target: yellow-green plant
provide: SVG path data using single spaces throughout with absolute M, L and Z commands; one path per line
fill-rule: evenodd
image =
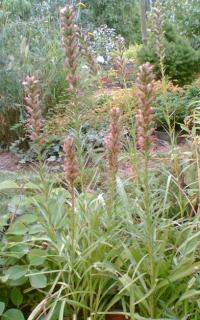
M 142 45 L 138 44 L 133 44 L 135 45 L 131 45 L 125 50 L 124 55 L 124 56 L 127 60 L 135 62 L 137 60 L 137 56 L 138 52 L 142 47 Z

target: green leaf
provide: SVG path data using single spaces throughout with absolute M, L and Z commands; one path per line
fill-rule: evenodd
M 64 299 L 61 304 L 61 306 L 59 316 L 59 320 L 65 319 L 64 318 L 64 314 L 66 301 Z
M 8 208 L 9 212 L 13 213 L 17 215 L 21 215 L 24 211 L 24 207 L 23 205 L 25 196 L 21 195 L 18 195 L 14 196 L 10 202 L 9 201 Z
M 7 232 L 7 234 L 22 235 L 24 235 L 28 230 L 28 229 L 24 224 L 17 221 L 15 223 L 11 225 Z
M 17 280 L 21 278 L 26 275 L 27 271 L 27 266 L 15 265 L 17 266 L 13 266 L 9 268 L 6 272 L 6 275 L 10 278 L 8 279 Z
M 174 283 L 175 281 L 179 281 L 186 277 L 187 277 L 198 272 L 199 272 L 200 268 L 200 262 L 198 262 L 191 265 L 187 264 L 183 265 L 178 268 L 177 268 L 171 272 L 171 274 L 166 278 L 168 279 L 163 279 L 159 284 L 157 288 L 158 289 L 160 289 L 167 285 L 169 283 Z
M 26 225 L 29 224 L 33 223 L 37 221 L 37 216 L 32 214 L 23 214 L 22 216 L 18 218 L 18 222 L 26 224 Z
M 38 275 L 33 275 L 29 276 L 29 279 L 32 287 L 35 288 L 45 288 L 47 285 L 47 277 L 45 275 L 41 274 L 36 274 Z
M 0 279 L 0 283 L 6 283 L 8 280 L 8 276 L 7 275 L 5 276 L 1 276 Z
M 20 290 L 17 288 L 13 288 L 11 291 L 10 296 L 11 300 L 14 305 L 18 307 L 22 304 L 23 300 L 23 295 L 22 295 Z
M 44 233 L 45 231 L 45 230 L 42 225 L 36 224 L 34 224 L 30 226 L 29 230 L 29 234 L 32 235 L 40 233 Z
M 29 252 L 29 247 L 28 245 L 24 243 L 19 243 L 21 244 L 11 245 L 13 246 L 9 248 L 9 252 L 10 256 L 14 257 L 18 259 L 20 259 L 26 254 Z
M 9 287 L 14 287 L 21 286 L 27 282 L 28 280 L 28 278 L 26 277 L 22 277 L 22 278 L 15 280 L 8 280 L 7 283 Z
M 122 180 L 118 177 L 116 178 L 117 186 L 117 191 L 120 196 L 120 198 L 122 201 L 125 208 L 129 208 L 130 206 L 130 202 L 127 196 Z
M 31 182 L 29 182 L 21 186 L 19 185 L 15 182 L 11 180 L 6 180 L 8 181 L 4 181 L 0 183 L 0 191 L 1 191 L 9 189 L 21 189 L 19 190 L 23 189 L 24 191 L 24 189 L 29 190 L 39 190 L 39 186 L 38 185 Z
M 4 302 L 0 302 L 0 315 L 2 315 L 5 308 L 5 303 Z
M 17 189 L 19 188 L 18 184 L 13 181 L 11 181 L 7 180 L 9 181 L 4 181 L 0 183 L 0 191 L 8 189 Z
M 10 214 L 6 214 L 2 216 L 1 214 L 0 224 L 0 227 L 3 227 L 8 225 L 8 221 L 10 217 Z
M 7 310 L 4 314 L 3 313 L 2 320 L 25 320 L 23 313 L 19 310 L 15 309 L 11 309 Z
M 32 182 L 27 182 L 29 183 L 24 184 L 23 189 L 35 190 L 39 190 L 40 189 L 38 185 Z
M 179 302 L 180 300 L 180 302 L 184 300 L 189 300 L 194 298 L 195 296 L 197 300 L 197 296 L 200 296 L 200 290 L 197 290 L 193 289 L 191 290 L 190 290 L 182 295 L 180 298 Z
M 46 258 L 45 253 L 45 251 L 40 249 L 34 249 L 29 253 L 28 257 L 31 265 L 34 266 L 38 266 L 43 264 Z

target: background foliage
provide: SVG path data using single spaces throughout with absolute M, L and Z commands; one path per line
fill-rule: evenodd
M 89 18 L 94 25 L 99 26 L 105 24 L 109 27 L 114 28 L 118 34 L 120 34 L 126 39 L 127 43 L 141 42 L 140 28 L 139 13 L 139 5 L 137 0 L 121 0 L 117 1 L 113 0 L 105 1 L 107 0 L 94 0 L 92 1 L 88 0 L 83 1 L 86 5 L 89 12 Z
M 165 55 L 164 62 L 166 75 L 174 82 L 180 85 L 183 85 L 189 83 L 194 79 L 196 74 L 200 71 L 200 52 L 192 47 L 186 37 L 180 36 L 172 25 L 167 24 L 165 27 Z M 155 65 L 155 69 L 157 76 L 161 77 L 161 73 L 159 63 L 159 58 L 156 53 L 153 36 L 151 36 L 147 46 L 143 46 L 138 52 L 138 58 L 140 63 L 143 63 L 145 61 L 149 61 Z

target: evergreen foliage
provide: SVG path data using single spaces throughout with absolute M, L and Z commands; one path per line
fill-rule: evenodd
M 200 61 L 200 56 L 199 52 L 192 47 L 187 39 L 179 35 L 171 25 L 167 25 L 165 32 L 165 57 L 164 62 L 166 75 L 174 82 L 180 85 L 183 85 L 189 83 L 194 79 L 195 75 L 200 69 L 199 63 Z M 161 76 L 159 62 L 159 58 L 156 53 L 153 36 L 149 41 L 148 46 L 142 48 L 138 52 L 138 58 L 140 63 L 148 61 L 154 64 L 157 77 L 159 78 Z

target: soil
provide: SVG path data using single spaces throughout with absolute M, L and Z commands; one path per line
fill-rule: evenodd
M 25 165 L 20 163 L 20 157 L 10 152 L 0 152 L 0 172 L 5 172 L 3 171 L 12 172 L 18 172 L 23 171 L 32 170 L 33 164 L 31 166 L 28 164 Z M 170 149 L 170 142 L 168 141 L 168 137 L 166 133 L 164 132 L 159 132 L 156 138 L 156 142 L 153 151 L 154 157 L 158 154 L 162 154 L 167 156 L 168 153 Z M 58 172 L 62 171 L 63 167 L 63 165 L 62 161 L 58 159 L 58 161 L 54 161 L 53 163 L 46 163 L 47 167 L 48 170 L 52 172 Z M 124 172 L 125 176 L 129 177 L 129 178 L 134 176 L 133 168 L 132 167 L 129 162 L 123 162 L 120 166 L 120 171 Z M 190 149 L 189 144 L 185 141 L 180 139 L 178 142 L 178 148 L 182 155 Z
M 16 172 L 20 171 L 26 167 L 28 167 L 20 164 L 20 157 L 10 152 L 0 152 L 0 171 L 5 171 Z

